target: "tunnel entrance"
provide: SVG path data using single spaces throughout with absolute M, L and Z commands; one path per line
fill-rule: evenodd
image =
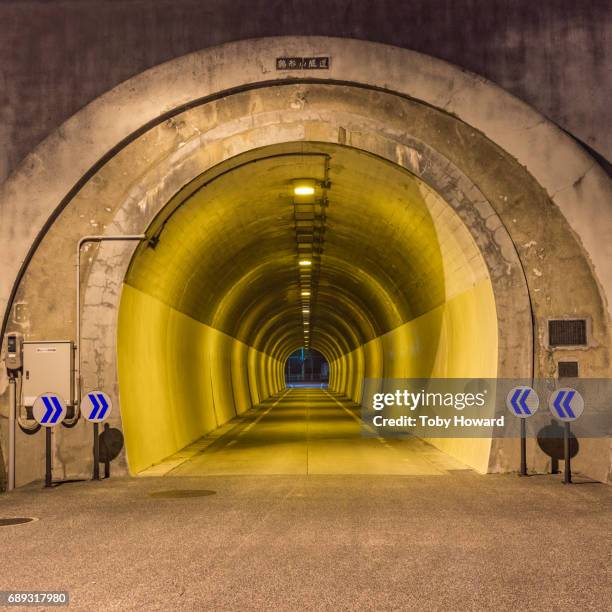
M 306 37 L 294 43 L 296 58 L 326 49 L 335 57 L 326 72 L 275 72 L 275 58 L 287 54 L 287 39 L 245 41 L 203 51 L 148 70 L 87 106 L 37 150 L 36 157 L 48 172 L 25 165 L 16 175 L 5 199 L 11 247 L 19 256 L 7 258 L 5 325 L 32 336 L 76 338 L 79 346 L 79 387 L 108 389 L 116 406 L 110 423 L 125 433 L 127 452 L 119 455 L 116 472 L 136 474 L 278 399 L 286 391 L 284 367 L 288 356 L 303 344 L 305 327 L 310 327 L 311 348 L 320 351 L 330 364 L 329 394 L 360 406 L 363 379 L 383 382 L 395 377 L 524 378 L 548 373 L 555 364 L 541 330 L 547 317 L 579 312 L 590 320 L 593 338 L 580 373 L 604 374 L 609 331 L 601 287 L 609 288 L 608 276 L 598 278 L 591 263 L 607 271 L 605 253 L 591 231 L 593 217 L 608 200 L 598 168 L 554 125 L 486 81 L 432 58 L 376 43 Z M 514 445 L 500 440 L 431 442 L 480 471 L 506 471 L 515 467 Z M 147 234 L 143 244 L 107 242 L 85 245 L 81 254 L 80 330 L 74 330 L 73 281 L 74 245 L 94 230 L 103 235 Z M 76 427 L 71 436 L 58 436 L 56 459 L 67 473 L 85 473 L 89 468 L 80 453 L 87 442 L 85 431 Z M 24 483 L 42 475 L 36 461 L 27 461 Z M 60 284 L 48 283 L 50 261 Z M 306 188 L 299 203 L 295 187 Z
M 322 388 L 327 387 L 329 379 L 329 364 L 323 355 L 318 350 L 303 347 L 293 352 L 288 358 L 285 365 L 285 385 L 288 387 L 318 387 Z
M 277 422 L 290 415 L 276 442 L 267 437 L 266 450 L 277 448 L 287 430 L 319 413 L 318 405 L 327 407 L 329 418 L 322 418 L 324 439 L 345 441 L 348 417 L 352 449 L 359 448 L 358 410 L 364 380 L 421 377 L 495 377 L 497 369 L 497 327 L 495 302 L 487 267 L 473 237 L 451 206 L 413 174 L 378 157 L 348 146 L 300 142 L 268 147 L 232 159 L 185 187 L 154 221 L 148 231 L 150 239 L 136 251 L 124 282 L 119 321 L 118 358 L 123 422 L 131 470 L 138 472 L 225 426 L 258 410 L 270 409 Z M 490 440 L 443 441 L 437 445 L 481 468 L 488 460 Z M 328 364 L 328 390 L 316 396 L 290 387 L 294 384 L 324 382 L 324 364 Z M 308 343 L 308 357 L 298 352 Z M 147 405 L 147 420 L 142 419 L 143 405 Z

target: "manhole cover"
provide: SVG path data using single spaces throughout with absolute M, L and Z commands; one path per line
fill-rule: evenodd
M 21 517 L 16 518 L 0 518 L 0 527 L 16 525 L 19 525 L 31 522 L 38 519 L 33 518 Z
M 161 498 L 187 498 L 200 497 L 213 495 L 217 492 L 209 490 L 199 490 L 176 490 L 158 491 L 149 493 L 150 497 Z

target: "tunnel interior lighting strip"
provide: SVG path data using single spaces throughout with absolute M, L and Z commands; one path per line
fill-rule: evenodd
M 328 204 L 330 156 L 322 155 L 324 162 L 322 178 L 295 178 L 292 183 L 294 223 L 298 274 L 298 286 L 300 293 L 297 304 L 301 307 L 304 336 L 304 344 L 308 348 L 309 338 L 309 331 L 316 308 L 316 295 L 320 270 L 321 256 L 323 252 L 326 215 L 325 210 Z

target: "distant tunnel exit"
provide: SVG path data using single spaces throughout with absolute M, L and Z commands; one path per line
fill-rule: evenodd
M 287 360 L 285 366 L 285 382 L 287 386 L 327 386 L 329 379 L 329 364 L 325 358 L 319 351 L 302 347 L 291 354 Z

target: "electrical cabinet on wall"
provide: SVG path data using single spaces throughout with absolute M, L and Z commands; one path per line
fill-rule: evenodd
M 23 381 L 22 394 L 24 406 L 32 406 L 36 398 L 44 393 L 53 392 L 63 398 L 67 405 L 72 405 L 74 401 L 73 395 L 74 365 L 73 341 L 23 341 Z

